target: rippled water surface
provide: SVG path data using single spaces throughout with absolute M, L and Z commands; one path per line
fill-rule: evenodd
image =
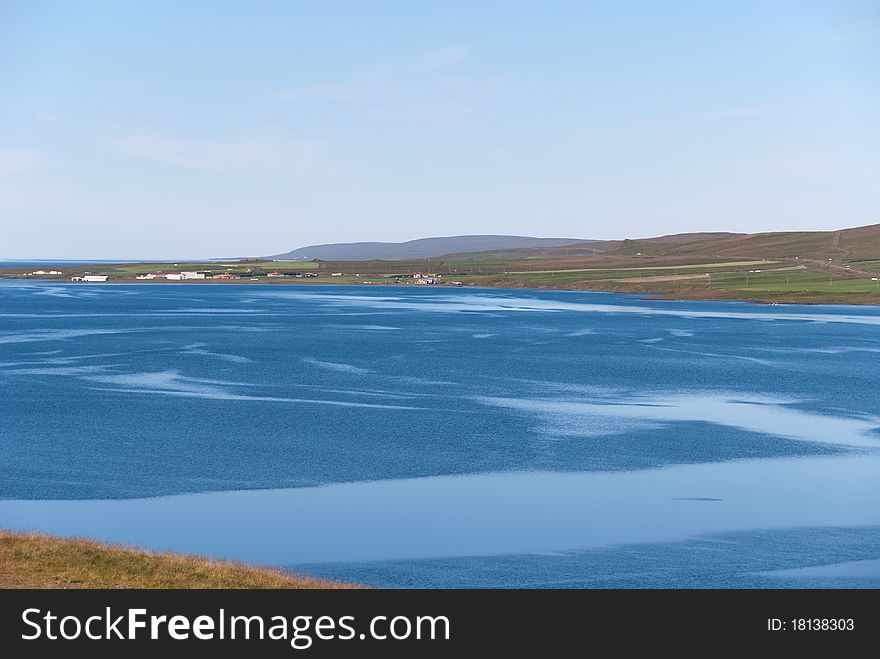
M 1 282 L 0 292 L 0 526 L 82 535 L 285 566 L 340 578 L 391 586 L 810 586 L 877 587 L 880 556 L 880 310 L 868 307 L 784 307 L 735 303 L 646 301 L 610 294 L 472 289 L 253 285 L 99 285 Z

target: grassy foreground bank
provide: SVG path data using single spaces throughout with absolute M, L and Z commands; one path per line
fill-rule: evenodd
M 90 540 L 58 538 L 44 535 L 0 530 L 0 588 L 188 588 L 270 588 L 291 589 L 346 588 L 350 585 L 285 572 L 281 570 L 254 567 L 238 563 L 172 553 L 154 553 Z

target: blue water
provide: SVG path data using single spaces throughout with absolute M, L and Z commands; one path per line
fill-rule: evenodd
M 646 301 L 613 294 L 432 288 L 164 284 L 126 285 L 0 282 L 0 526 L 78 535 L 250 561 L 383 586 L 578 587 L 880 587 L 880 309 L 867 307 L 781 307 L 739 303 Z

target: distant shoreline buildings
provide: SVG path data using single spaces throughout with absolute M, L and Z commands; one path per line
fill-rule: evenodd
M 100 275 L 88 274 L 80 277 L 78 276 L 71 277 L 71 281 L 90 282 L 104 282 L 108 281 L 109 277 L 108 275 Z
M 113 279 L 124 281 L 136 280 L 141 281 L 163 280 L 170 281 L 198 281 L 211 280 L 226 281 L 247 278 L 254 282 L 262 278 L 272 279 L 295 278 L 315 278 L 323 275 L 313 271 L 260 270 L 250 267 L 233 271 L 235 267 L 227 267 L 225 273 L 208 270 L 174 271 L 157 270 L 137 273 L 122 271 L 104 274 L 87 271 L 68 277 L 73 282 L 107 282 Z M 447 283 L 442 274 L 417 271 L 410 274 L 393 274 L 394 282 L 400 284 L 434 285 Z M 27 277 L 57 277 L 64 274 L 61 270 L 38 270 L 20 275 Z M 366 277 L 365 273 L 355 273 L 333 270 L 323 274 L 334 278 L 341 277 Z M 381 282 L 361 280 L 357 283 L 372 284 Z M 460 281 L 450 281 L 452 285 L 466 285 Z M 239 268 L 246 264 L 239 264 Z

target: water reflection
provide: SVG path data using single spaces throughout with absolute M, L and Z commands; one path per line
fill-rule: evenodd
M 880 455 L 869 454 L 832 458 L 749 460 L 619 473 L 511 473 L 395 480 L 294 489 L 226 492 L 130 500 L 80 501 L 0 501 L 0 526 L 69 535 L 83 535 L 159 549 L 169 549 L 272 564 L 292 564 L 547 552 L 632 543 L 652 543 L 722 531 L 820 526 L 867 526 L 880 524 Z

